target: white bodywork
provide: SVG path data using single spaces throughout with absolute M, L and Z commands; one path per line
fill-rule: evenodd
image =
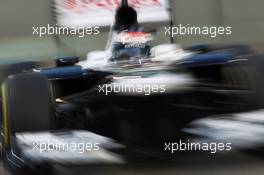
M 174 75 L 168 74 L 159 74 L 148 77 L 132 77 L 134 76 L 127 77 L 114 77 L 113 83 L 111 84 L 113 90 L 115 86 L 122 87 L 123 90 L 118 92 L 117 95 L 148 95 L 155 94 L 172 93 L 176 91 L 186 91 L 191 89 L 193 84 L 196 81 L 188 74 L 178 74 Z M 152 92 L 151 90 L 147 92 L 141 89 L 141 88 L 146 90 L 146 88 L 149 89 L 157 88 L 157 92 Z M 162 87 L 162 91 L 158 90 Z M 137 88 L 141 90 L 135 90 L 137 89 Z
M 262 147 L 264 144 L 264 130 L 263 126 L 264 120 L 263 115 L 264 117 L 264 110 L 263 109 L 249 112 L 238 113 L 227 115 L 217 116 L 209 118 L 205 118 L 197 120 L 191 123 L 189 128 L 184 129 L 184 131 L 191 134 L 201 136 L 205 139 L 201 141 L 202 143 L 203 141 L 208 143 L 218 141 L 226 142 L 230 141 L 232 143 L 232 147 L 239 149 L 244 149 Z
M 169 62 L 181 60 L 190 56 L 194 54 L 193 52 L 185 51 L 180 45 L 176 44 L 163 44 L 153 47 L 151 50 L 151 61 L 155 61 L 166 62 L 171 63 Z M 110 56 L 110 52 L 108 48 L 107 50 L 103 51 L 98 51 L 88 52 L 86 60 L 80 62 L 77 64 L 81 66 L 84 68 L 88 68 L 95 69 L 106 66 L 108 63 L 107 61 Z
M 45 161 L 62 164 L 84 164 L 88 163 L 97 164 L 101 163 L 108 164 L 117 164 L 124 163 L 124 160 L 118 155 L 110 151 L 123 148 L 123 146 L 117 143 L 113 140 L 87 131 L 72 131 L 70 132 L 61 132 L 53 133 L 49 132 L 37 133 L 22 133 L 16 134 L 16 138 L 19 146 L 20 146 L 22 151 L 22 155 L 28 159 L 35 162 L 40 162 Z M 82 146 L 85 145 L 85 148 Z M 92 146 L 97 145 L 94 147 Z

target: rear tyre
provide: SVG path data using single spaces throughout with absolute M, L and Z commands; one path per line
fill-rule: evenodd
M 250 56 L 245 56 L 238 59 L 243 60 L 245 61 L 238 61 L 228 65 L 223 68 L 222 69 L 222 76 L 224 83 L 233 89 L 237 89 L 248 90 L 253 92 L 246 96 L 240 95 L 239 94 L 239 99 L 247 103 L 251 104 L 252 107 L 257 108 L 264 108 L 264 83 L 263 79 L 264 73 L 264 55 L 254 55 Z

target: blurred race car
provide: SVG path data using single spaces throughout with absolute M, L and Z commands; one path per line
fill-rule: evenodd
M 152 47 L 150 43 L 154 38 L 152 33 L 144 30 L 137 21 L 137 12 L 123 0 L 122 5 L 116 10 L 115 21 L 110 34 L 107 50 L 93 52 L 88 54 L 87 60 L 79 62 L 78 58 L 73 57 L 56 59 L 57 67 L 33 69 L 9 76 L 2 84 L 2 110 L 1 147 L 2 157 L 6 165 L 12 169 L 20 169 L 25 166 L 35 169 L 42 167 L 47 170 L 46 162 L 61 162 L 72 160 L 80 160 L 122 163 L 122 158 L 101 152 L 99 157 L 80 156 L 72 153 L 58 150 L 45 150 L 45 155 L 32 153 L 32 145 L 35 139 L 58 139 L 63 143 L 68 143 L 75 139 L 75 143 L 88 142 L 93 138 L 102 143 L 104 149 L 112 149 L 117 141 L 123 145 L 144 147 L 162 140 L 174 139 L 180 136 L 180 130 L 193 120 L 211 115 L 245 111 L 255 109 L 262 108 L 264 98 L 263 91 L 264 85 L 262 79 L 263 55 L 256 55 L 248 46 L 240 45 L 219 46 L 211 45 L 201 45 L 184 48 L 176 44 L 165 44 Z M 96 136 L 91 137 L 91 132 L 96 133 Z M 65 130 L 74 132 L 60 132 Z M 42 134 L 49 131 L 49 134 Z

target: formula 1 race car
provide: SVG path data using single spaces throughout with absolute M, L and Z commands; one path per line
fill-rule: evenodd
M 264 63 L 264 55 L 256 55 L 248 46 L 240 45 L 219 46 L 211 45 L 202 45 L 183 48 L 176 44 L 167 44 L 151 47 L 150 42 L 153 38 L 152 34 L 144 30 L 137 22 L 137 13 L 125 0 L 122 4 L 117 10 L 108 48 L 104 51 L 89 53 L 87 60 L 79 62 L 78 58 L 61 58 L 57 60 L 57 67 L 33 69 L 9 76 L 3 83 L 1 93 L 2 97 L 1 130 L 1 154 L 5 164 L 12 169 L 20 169 L 25 166 L 34 170 L 39 169 L 49 170 L 48 162 L 72 163 L 78 160 L 84 162 L 123 163 L 125 159 L 107 151 L 132 146 L 144 147 L 179 137 L 182 128 L 195 119 L 212 115 L 246 111 L 263 107 L 264 99 L 262 75 Z M 90 146 L 90 152 L 81 155 L 71 151 L 62 151 L 57 144 L 52 144 L 53 148 L 48 150 L 51 141 L 63 144 L 93 143 Z M 99 142 L 101 151 L 92 154 L 91 150 L 96 152 Z M 35 152 L 42 150 L 43 154 Z

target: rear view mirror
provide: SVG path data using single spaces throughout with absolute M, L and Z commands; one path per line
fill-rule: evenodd
M 57 58 L 56 61 L 56 65 L 57 67 L 72 66 L 79 62 L 79 58 L 77 57 L 65 57 L 63 58 Z

